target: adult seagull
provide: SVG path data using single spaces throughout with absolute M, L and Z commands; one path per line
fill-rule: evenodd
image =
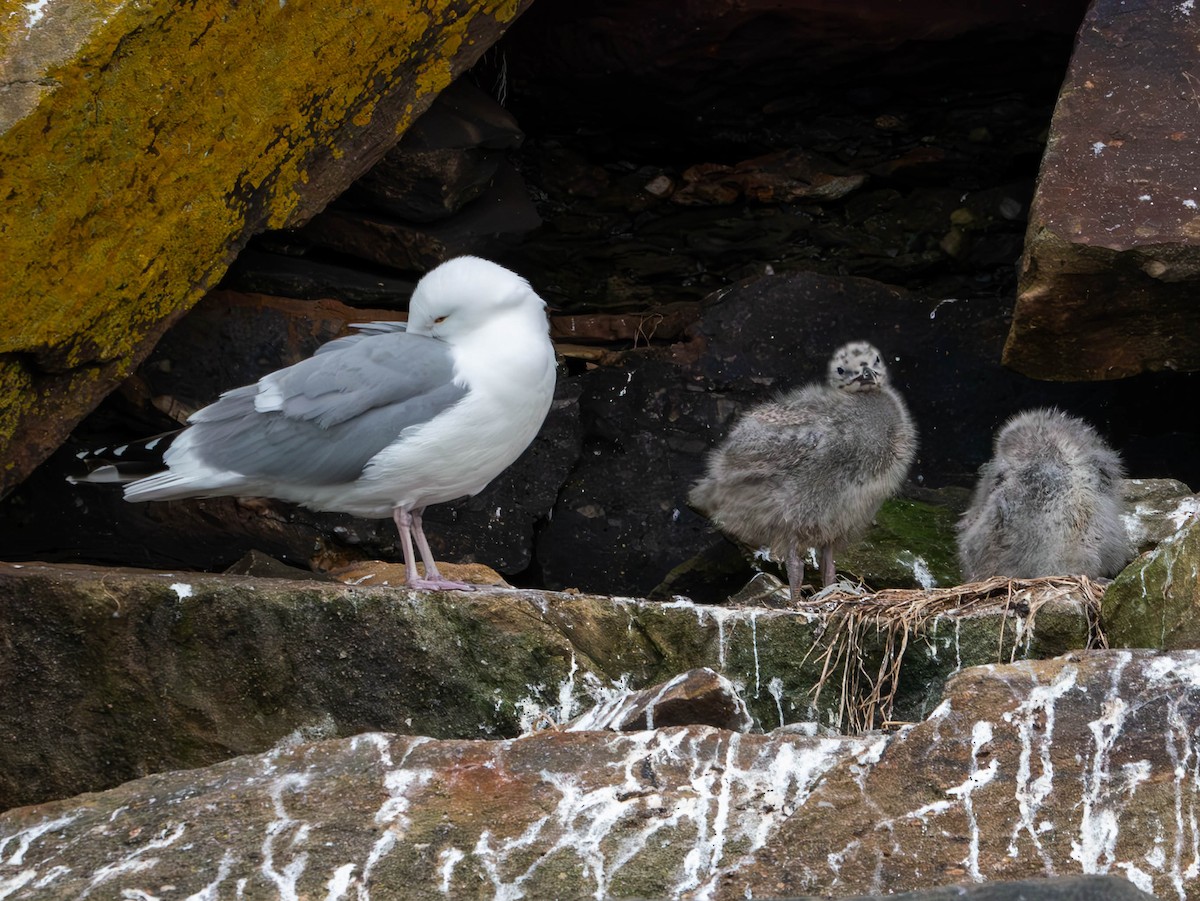
M 194 413 L 163 456 L 167 470 L 125 485 L 125 499 L 136 502 L 210 496 L 264 496 L 295 502 L 315 510 L 343 512 L 367 518 L 393 518 L 399 533 L 409 587 L 420 589 L 468 589 L 472 586 L 442 578 L 423 532 L 422 515 L 426 506 L 477 493 L 519 457 L 538 432 L 553 399 L 556 365 L 543 302 L 525 279 L 492 262 L 468 256 L 449 260 L 426 274 L 414 289 L 407 324 L 379 322 L 358 326 L 359 333 L 324 344 L 311 358 L 269 374 L 254 384 L 227 391 L 214 403 Z M 415 562 L 414 542 L 426 569 L 421 579 Z

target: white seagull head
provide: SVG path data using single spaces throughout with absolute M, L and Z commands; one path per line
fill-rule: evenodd
M 416 286 L 410 302 L 407 331 L 411 334 L 430 336 L 451 342 L 483 328 L 494 328 L 498 318 L 507 313 L 537 317 L 545 322 L 545 304 L 525 279 L 499 265 L 477 257 L 463 256 L 444 262 L 423 276 Z

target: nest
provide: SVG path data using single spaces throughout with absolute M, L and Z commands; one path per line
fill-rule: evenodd
M 841 729 L 853 733 L 904 725 L 891 720 L 905 654 L 912 642 L 925 640 L 929 625 L 939 617 L 1003 613 L 995 663 L 1005 662 L 1005 638 L 1010 615 L 1022 618 L 1021 635 L 1034 628 L 1037 612 L 1047 603 L 1065 599 L 1082 601 L 1088 622 L 1087 649 L 1108 647 L 1100 626 L 1100 605 L 1106 586 L 1083 576 L 1026 579 L 995 578 L 945 589 L 889 589 L 866 595 L 838 590 L 822 594 L 819 603 L 828 625 L 807 656 L 820 655 L 822 672 L 811 693 L 814 706 L 833 678 L 840 676 L 840 696 L 835 719 Z M 882 636 L 882 656 L 877 672 L 868 671 L 863 651 L 872 632 Z M 1018 650 L 1018 626 L 1011 633 L 1007 663 L 1015 661 Z

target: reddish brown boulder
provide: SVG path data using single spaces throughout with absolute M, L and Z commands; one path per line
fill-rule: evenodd
M 1057 106 L 1030 218 L 1016 310 L 1004 354 L 1004 363 L 1030 376 L 1063 380 L 1117 379 L 1149 370 L 1200 370 L 1200 188 L 1194 156 L 1200 128 L 1200 81 L 1191 73 L 1200 36 L 1200 16 L 1188 2 L 1171 5 L 1097 0 L 1088 12 Z

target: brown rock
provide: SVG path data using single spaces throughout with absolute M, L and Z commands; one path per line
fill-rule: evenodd
M 466 78 L 460 78 L 438 96 L 430 108 L 413 125 L 391 151 L 352 186 L 347 196 L 412 221 L 434 221 L 446 218 L 483 193 L 503 161 L 503 151 L 519 147 L 524 137 L 514 118 L 492 98 L 478 89 Z
M 866 179 L 866 175 L 844 172 L 836 164 L 798 149 L 791 149 L 748 160 L 731 167 L 714 164 L 703 164 L 691 167 L 683 173 L 684 186 L 672 195 L 672 201 L 682 205 L 712 204 L 717 205 L 731 204 L 743 198 L 761 203 L 792 203 L 804 200 L 816 202 L 832 201 L 843 197 L 862 186 Z
M 924 722 L 887 742 L 873 767 L 841 766 L 829 773 L 807 800 L 736 875 L 722 882 L 715 898 L 773 897 L 787 894 L 833 896 L 904 891 L 955 881 L 976 883 L 1082 873 L 1118 873 L 1157 897 L 1190 897 L 1200 886 L 1186 854 L 1172 849 L 1190 847 L 1195 828 L 1177 814 L 1200 799 L 1195 781 L 1179 772 L 1180 761 L 1192 758 L 1192 733 L 1200 724 L 1200 652 L 1184 651 L 1162 655 L 1149 651 L 1108 651 L 1066 656 L 1052 660 L 966 670 L 948 684 L 946 701 Z
M 406 582 L 406 569 L 404 564 L 379 561 L 359 561 L 354 563 L 331 570 L 328 575 L 344 584 L 377 587 L 394 587 L 404 589 Z M 498 572 L 482 564 L 466 564 L 438 563 L 439 569 L 445 578 L 479 586 L 510 587 Z M 419 574 L 424 575 L 424 564 L 417 563 Z
M 684 337 L 685 330 L 697 322 L 701 312 L 699 304 L 679 302 L 644 311 L 606 314 L 600 313 L 551 315 L 551 337 L 557 341 L 589 343 L 596 342 L 617 342 L 633 347 L 644 346 L 654 342 L 676 341 Z
M 568 728 L 574 731 L 592 731 L 596 730 L 631 731 L 689 725 L 706 725 L 746 733 L 753 725 L 753 718 L 736 688 L 728 679 L 709 668 L 703 667 L 685 672 L 665 683 L 632 693 L 613 692 L 613 697 L 572 722 Z
M 425 271 L 452 257 L 478 252 L 499 237 L 513 239 L 536 227 L 542 222 L 520 176 L 510 163 L 500 162 L 485 191 L 451 217 L 431 223 L 410 222 L 379 212 L 352 209 L 343 205 L 327 210 L 316 217 L 303 230 L 303 235 L 316 246 L 404 270 Z
M 1185 3 L 1165 11 L 1152 4 L 1127 4 L 1117 0 L 1097 0 L 1087 12 L 1054 117 L 1029 222 L 1016 309 L 1004 356 L 1005 364 L 1037 378 L 1068 380 L 1120 378 L 1151 370 L 1200 370 L 1200 184 L 1195 180 L 1194 147 L 1200 128 L 1196 78 L 1190 72 L 1200 38 L 1200 20 Z
M 331 16 L 329 8 L 287 4 L 216 7 L 166 2 L 97 5 L 70 1 L 33 5 L 4 22 L 0 43 L 6 89 L 0 95 L 0 231 L 5 279 L 0 301 L 0 438 L 5 464 L 0 475 L 0 495 L 23 479 L 148 352 L 165 329 L 212 286 L 252 233 L 303 223 L 380 158 L 435 95 L 480 56 L 527 4 L 438 0 L 418 6 L 367 6 Z
M 646 898 L 717 899 L 876 896 L 965 882 L 921 898 L 1138 899 L 1137 889 L 1162 898 L 1191 897 L 1199 881 L 1189 855 L 1195 828 L 1188 814 L 1199 798 L 1189 765 L 1200 717 L 1200 653 L 1125 651 L 964 670 L 951 685 L 947 699 L 925 722 L 897 734 L 851 738 L 740 734 L 696 725 L 625 734 L 549 731 L 507 741 L 448 741 L 375 733 L 315 743 L 298 733 L 264 754 L 238 758 L 207 769 L 150 776 L 110 790 L 0 814 L 0 885 L 12 901 L 34 898 L 216 896 L 404 899 L 429 898 Z M 1129 880 L 1104 886 L 1082 875 L 1105 873 Z M 1011 892 L 999 883 L 1033 879 Z

